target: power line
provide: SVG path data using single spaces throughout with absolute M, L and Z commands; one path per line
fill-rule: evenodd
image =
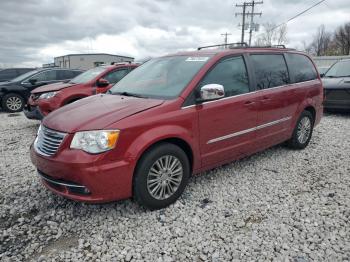
M 308 8 L 301 12 L 284 22 L 278 25 L 271 29 L 272 31 L 281 26 L 291 21 L 305 13 L 313 8 L 326 1 L 327 0 L 322 0 L 320 1 Z

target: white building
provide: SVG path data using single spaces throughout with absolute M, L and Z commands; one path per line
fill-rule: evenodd
M 335 63 L 336 62 L 340 60 L 346 59 L 350 59 L 350 56 L 320 56 L 318 57 L 313 57 L 313 59 L 318 67 L 329 67 Z
M 102 64 L 107 64 L 123 62 L 133 62 L 135 58 L 124 56 L 116 55 L 101 53 L 89 53 L 87 54 L 71 54 L 54 58 L 54 63 L 44 64 L 43 63 L 43 67 L 52 67 L 54 66 L 62 68 L 79 69 L 87 70 L 94 67 L 98 66 Z

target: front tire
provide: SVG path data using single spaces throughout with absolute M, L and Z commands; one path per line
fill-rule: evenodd
M 10 93 L 5 95 L 2 100 L 2 106 L 3 110 L 4 110 L 11 113 L 18 112 L 22 111 L 24 106 L 24 99 L 23 97 L 19 95 L 14 93 Z
M 308 111 L 303 111 L 298 120 L 294 129 L 292 137 L 287 143 L 290 148 L 297 149 L 304 149 L 309 143 L 312 136 L 313 131 L 314 119 L 312 114 Z
M 162 143 L 153 147 L 142 156 L 138 164 L 134 176 L 133 191 L 134 198 L 139 204 L 153 210 L 163 208 L 175 202 L 182 194 L 188 182 L 190 174 L 190 164 L 187 155 L 182 149 L 175 145 L 170 143 Z

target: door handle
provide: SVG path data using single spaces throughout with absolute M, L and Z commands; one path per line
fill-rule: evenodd
M 272 99 L 268 98 L 270 97 L 264 96 L 261 101 L 264 102 L 270 101 Z
M 250 106 L 255 104 L 255 102 L 253 101 L 247 101 L 243 104 L 246 106 Z

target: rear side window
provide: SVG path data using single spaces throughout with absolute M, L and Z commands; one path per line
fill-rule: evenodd
M 76 71 L 64 70 L 59 70 L 58 73 L 58 80 L 65 80 L 74 78 L 77 74 Z
M 315 68 L 313 64 L 308 57 L 305 56 L 300 54 L 288 54 L 288 63 L 293 83 L 303 82 L 306 81 L 313 80 L 317 78 L 317 73 Z
M 48 70 L 50 71 L 45 71 L 34 76 L 30 78 L 32 79 L 36 79 L 38 83 L 39 82 L 52 81 L 57 80 L 57 70 Z
M 249 85 L 248 76 L 245 64 L 243 57 L 239 56 L 238 57 L 234 57 L 226 59 L 218 63 L 204 78 L 200 83 L 200 87 L 209 84 L 219 84 L 224 86 L 225 92 L 225 96 L 228 97 L 245 93 L 249 93 Z
M 6 69 L 1 71 L 0 72 L 0 78 L 7 79 L 12 79 L 16 77 L 17 75 L 16 70 L 14 69 Z
M 289 83 L 289 77 L 287 67 L 285 61 L 284 56 L 279 54 L 267 54 L 265 55 L 259 54 L 255 55 L 250 56 L 255 69 L 255 74 L 257 86 L 258 89 L 266 89 L 275 87 L 285 85 Z

